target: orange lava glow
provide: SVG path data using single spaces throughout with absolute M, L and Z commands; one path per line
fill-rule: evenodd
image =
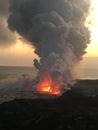
M 60 83 L 55 83 L 57 82 L 52 81 L 51 77 L 49 75 L 45 74 L 45 75 L 41 77 L 41 81 L 40 81 L 38 85 L 37 83 L 37 90 L 39 93 L 46 94 L 59 95 L 61 92 L 60 87 Z

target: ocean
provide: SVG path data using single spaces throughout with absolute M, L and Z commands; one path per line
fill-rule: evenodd
M 0 83 L 5 82 L 5 83 L 10 81 L 15 80 L 19 78 L 25 74 L 33 78 L 35 75 L 36 77 L 36 72 L 37 72 L 35 68 L 31 67 L 19 67 L 5 66 L 0 66 Z M 98 68 L 78 68 L 77 74 L 79 75 L 79 79 L 98 79 Z
M 14 99 L 25 98 L 36 98 L 36 94 L 34 94 L 33 88 L 32 81 L 36 75 L 37 73 L 36 69 L 32 67 L 15 67 L 1 66 L 0 69 L 0 103 Z M 92 68 L 94 69 L 88 68 L 78 68 L 78 78 L 81 79 L 98 79 L 98 71 L 97 67 L 96 69 Z
M 92 79 L 90 80 L 94 79 L 98 79 L 98 68 L 78 68 L 78 72 L 77 72 L 79 76 L 79 79 Z
M 32 80 L 36 75 L 37 71 L 32 67 L 15 67 L 1 66 L 0 69 L 0 103 L 14 99 L 23 98 L 36 98 L 36 95 L 34 95 L 32 86 L 33 86 L 32 84 Z

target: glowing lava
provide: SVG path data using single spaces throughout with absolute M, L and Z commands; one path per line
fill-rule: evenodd
M 47 75 L 46 73 L 43 78 L 43 76 L 42 76 L 40 81 L 37 85 L 37 90 L 39 93 L 46 94 L 59 95 L 61 92 L 60 87 L 60 83 L 54 82 L 49 75 L 50 74 Z
M 61 87 L 57 86 L 56 87 L 51 84 L 48 83 L 48 81 L 43 82 L 45 81 L 42 82 L 37 85 L 37 91 L 41 93 L 44 93 L 53 94 L 57 95 L 61 93 L 60 88 Z
M 51 92 L 51 87 L 49 86 L 45 86 L 47 87 L 43 87 L 43 91 L 47 92 Z

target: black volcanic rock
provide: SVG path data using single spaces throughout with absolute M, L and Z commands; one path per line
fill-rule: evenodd
M 41 129 L 66 130 L 89 130 L 93 130 L 98 129 L 98 106 L 94 105 L 92 101 L 95 99 L 91 99 L 80 96 L 75 94 L 76 93 L 68 92 L 70 93 L 65 94 L 61 97 L 59 99 L 49 100 L 15 100 L 10 102 L 4 103 L 0 106 L 0 130 L 8 130 L 29 129 Z M 94 101 L 97 103 L 98 100 Z
M 13 101 L 2 103 L 0 106 L 0 130 L 42 130 L 50 129 L 53 130 L 98 130 L 98 96 L 92 97 L 90 97 L 84 96 L 79 93 L 78 93 L 72 89 L 72 90 L 69 91 L 63 94 L 62 96 L 55 99 L 33 99 L 35 100 L 27 99 L 13 100 Z

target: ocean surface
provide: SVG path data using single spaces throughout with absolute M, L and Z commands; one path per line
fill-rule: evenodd
M 34 92 L 33 89 L 32 81 L 36 75 L 37 73 L 37 71 L 32 67 L 8 67 L 0 66 L 0 103 L 6 101 L 7 101 L 18 98 L 36 98 L 36 95 L 32 92 Z M 78 79 L 98 79 L 98 69 L 84 68 L 78 68 L 77 71 L 78 75 Z
M 1 86 L 1 85 L 11 83 L 9 82 L 13 82 L 17 80 L 26 76 L 33 78 L 35 75 L 36 77 L 36 70 L 32 67 L 12 67 L 0 66 L 0 88 Z

